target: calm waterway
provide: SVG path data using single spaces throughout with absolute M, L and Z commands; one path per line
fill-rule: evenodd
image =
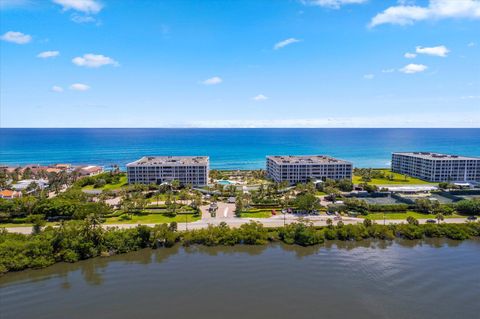
M 145 250 L 109 258 L 97 258 L 73 264 L 58 264 L 48 268 L 8 274 L 0 278 L 0 306 L 2 319 L 45 318 L 51 319 L 60 318 L 238 318 L 432 318 L 478 318 L 480 311 L 480 240 L 463 241 L 431 240 L 426 242 L 406 241 L 386 242 L 382 241 L 336 242 L 323 246 L 305 248 L 278 244 L 265 246 L 199 247 Z

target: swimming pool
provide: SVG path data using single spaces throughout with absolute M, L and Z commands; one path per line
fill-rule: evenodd
M 217 183 L 223 185 L 233 185 L 234 183 L 228 180 L 218 180 Z

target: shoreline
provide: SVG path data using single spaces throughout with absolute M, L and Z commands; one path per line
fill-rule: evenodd
M 270 225 L 266 227 L 261 223 L 253 221 L 239 225 L 230 226 L 223 222 L 215 226 L 210 224 L 203 228 L 183 230 L 176 224 L 164 224 L 151 227 L 144 225 L 125 228 L 102 228 L 93 221 L 86 220 L 82 222 L 69 222 L 64 224 L 62 228 L 49 227 L 34 234 L 29 235 L 0 231 L 1 242 L 0 253 L 3 257 L 0 261 L 0 273 L 16 272 L 28 269 L 44 268 L 60 262 L 72 263 L 100 256 L 108 257 L 139 250 L 143 248 L 170 248 L 178 244 L 185 246 L 201 245 L 206 246 L 234 246 L 238 245 L 259 246 L 275 242 L 282 242 L 289 245 L 314 246 L 334 240 L 349 242 L 360 242 L 367 239 L 393 240 L 397 239 L 420 240 L 427 238 L 444 238 L 461 241 L 474 238 L 480 238 L 480 222 L 462 223 L 421 224 L 417 222 L 384 225 L 370 222 L 359 223 L 355 221 L 338 223 L 338 225 L 318 226 L 311 222 L 303 220 L 283 226 Z

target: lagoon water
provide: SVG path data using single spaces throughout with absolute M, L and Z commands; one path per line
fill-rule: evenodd
M 49 268 L 8 274 L 0 278 L 0 307 L 2 319 L 111 318 L 119 319 L 128 318 L 222 318 L 355 318 L 434 319 L 477 318 L 480 311 L 480 241 L 429 240 L 424 242 L 414 241 L 395 241 L 329 242 L 326 246 L 302 247 L 277 244 L 265 246 L 199 247 L 145 250 L 108 258 L 97 258 L 73 264 L 57 264 Z
M 61 163 L 110 165 L 117 164 L 122 166 L 145 155 L 210 155 L 211 167 L 223 169 L 246 169 L 265 168 L 265 155 L 294 154 L 325 154 L 349 160 L 357 167 L 388 167 L 393 151 L 427 151 L 453 153 L 480 157 L 480 129 L 0 129 L 0 164 L 44 164 Z

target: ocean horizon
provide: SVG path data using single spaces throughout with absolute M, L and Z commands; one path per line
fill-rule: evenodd
M 351 161 L 355 167 L 389 167 L 392 152 L 403 151 L 428 151 L 473 156 L 480 156 L 480 128 L 0 128 L 0 164 L 13 165 L 39 164 L 44 165 L 58 163 L 110 165 L 115 164 L 122 166 L 145 155 L 201 155 L 210 156 L 210 167 L 216 169 L 257 169 L 265 167 L 265 156 L 287 154 L 295 155 L 308 154 L 318 154 L 327 155 Z

